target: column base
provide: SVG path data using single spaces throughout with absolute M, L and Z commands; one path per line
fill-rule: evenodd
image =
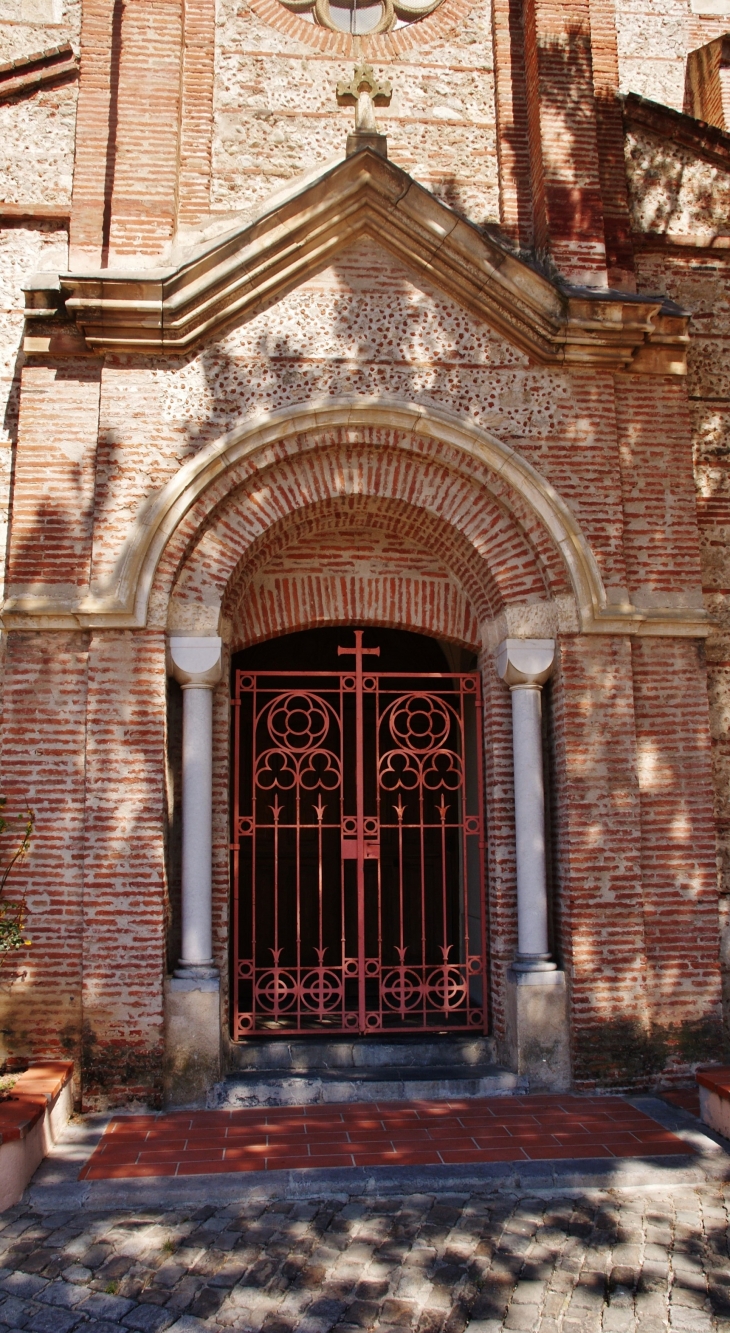
M 507 1061 L 516 1072 L 527 1077 L 531 1090 L 565 1091 L 570 1087 L 571 1079 L 567 996 L 564 971 L 517 971 L 511 968 L 507 975 L 505 1001 L 506 1032 L 505 1039 Z
M 165 1012 L 166 1046 L 164 1078 L 165 1101 L 169 1105 L 187 1105 L 204 1102 L 209 1089 L 221 1078 L 220 981 L 216 969 L 199 969 L 213 974 L 208 976 L 195 976 L 180 968 L 180 973 L 165 980 Z
M 511 970 L 516 973 L 551 973 L 557 971 L 557 965 L 552 959 L 550 954 L 521 954 L 517 953 L 513 961 Z
M 219 981 L 219 969 L 211 964 L 186 964 L 181 962 L 175 970 L 173 975 L 174 979 L 187 980 L 214 980 Z

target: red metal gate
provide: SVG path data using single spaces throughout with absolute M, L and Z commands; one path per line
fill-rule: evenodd
M 364 659 L 380 650 L 362 646 L 362 631 L 355 631 L 355 645 L 338 649 L 355 660 L 344 672 L 236 671 L 234 697 L 233 842 L 234 1038 L 257 1032 L 343 1032 L 485 1030 L 487 994 L 480 682 L 477 674 L 376 673 Z

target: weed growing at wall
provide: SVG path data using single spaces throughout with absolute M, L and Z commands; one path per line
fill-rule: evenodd
M 25 894 L 18 900 L 8 898 L 6 892 L 8 880 L 28 854 L 35 827 L 35 814 L 26 804 L 25 811 L 11 820 L 7 819 L 0 813 L 0 843 L 3 853 L 0 872 L 0 968 L 8 954 L 31 945 L 32 941 L 25 936 L 24 928 L 25 906 Z M 7 797 L 1 796 L 0 801 L 0 812 L 7 806 Z

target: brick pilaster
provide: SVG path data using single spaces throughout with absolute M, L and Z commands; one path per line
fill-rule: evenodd
M 719 1045 L 721 1018 L 720 960 L 715 826 L 713 817 L 711 751 L 703 645 L 693 640 L 641 638 L 633 646 L 633 669 L 642 833 L 642 873 L 647 961 L 647 997 L 656 1038 L 668 1045 L 667 1055 L 684 1063 L 710 1058 Z M 664 1053 L 656 1051 L 657 1064 Z
M 606 285 L 607 277 L 591 46 L 590 0 L 524 0 L 524 17 L 527 99 L 535 241 L 538 252 L 548 253 L 557 267 L 570 281 L 598 286 Z
M 590 0 L 591 41 L 598 155 L 604 219 L 604 229 L 609 285 L 626 291 L 636 291 L 636 286 L 624 149 L 625 135 L 621 105 L 619 101 L 619 72 L 615 9 L 615 0 Z
M 182 105 L 180 149 L 179 206 L 178 218 L 180 222 L 190 221 L 208 212 L 210 205 L 215 49 L 215 0 L 186 0 L 182 84 Z
M 98 267 L 101 263 L 106 231 L 108 241 L 108 215 L 111 191 L 117 111 L 116 100 L 123 0 L 85 0 L 82 17 L 80 75 L 76 123 L 76 140 L 69 250 L 70 268 Z
M 114 158 L 108 250 L 108 266 L 127 261 L 129 256 L 158 254 L 176 230 L 180 121 L 182 90 L 183 0 L 125 0 L 122 19 Z
M 84 1104 L 95 1105 L 103 1095 L 121 1102 L 135 1096 L 154 1102 L 160 1088 L 162 1065 L 166 898 L 164 859 L 165 817 L 165 648 L 163 632 L 107 632 L 94 633 L 89 645 L 84 872 L 83 991 L 84 1017 Z
M 530 156 L 529 152 L 523 26 L 521 0 L 493 0 L 492 10 L 500 206 L 500 219 L 503 230 L 515 244 L 527 249 L 533 242 L 533 224 L 530 185 Z
M 18 435 L 8 565 L 8 595 L 37 591 L 37 585 L 55 586 L 60 596 L 75 598 L 89 586 L 101 374 L 101 362 L 91 359 L 69 364 L 26 365 L 22 375 Z

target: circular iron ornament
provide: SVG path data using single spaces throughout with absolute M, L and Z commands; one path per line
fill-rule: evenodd
M 447 740 L 451 729 L 453 718 L 447 705 L 435 695 L 413 693 L 398 699 L 390 708 L 389 728 L 394 740 L 405 749 L 416 753 L 423 754 L 443 746 Z
M 316 25 L 337 33 L 365 36 L 375 36 L 418 21 L 434 12 L 443 0 L 409 0 L 408 4 L 397 0 L 280 0 L 283 6 L 291 12 L 301 15 L 307 15 Z
M 294 1007 L 297 996 L 297 987 L 295 979 L 292 975 L 277 969 L 271 969 L 262 974 L 255 987 L 255 998 L 259 1008 L 264 1012 L 275 1013 L 284 1011 Z
M 419 1007 L 423 1000 L 424 994 L 424 987 L 420 975 L 415 969 L 397 968 L 383 974 L 381 985 L 381 993 L 383 1008 L 390 1010 L 412 1010 Z
M 273 740 L 284 749 L 300 752 L 314 748 L 322 744 L 330 725 L 329 709 L 326 703 L 315 695 L 303 692 L 282 694 L 268 707 L 268 730 Z
M 446 965 L 435 969 L 429 974 L 426 984 L 428 996 L 435 1008 L 445 1011 L 450 1011 L 464 1006 L 467 998 L 465 981 L 458 966 L 454 965 Z
M 338 1009 L 342 1003 L 344 990 L 342 980 L 334 970 L 318 968 L 304 974 L 301 981 L 300 990 L 301 1005 L 305 1009 L 322 1013 Z

